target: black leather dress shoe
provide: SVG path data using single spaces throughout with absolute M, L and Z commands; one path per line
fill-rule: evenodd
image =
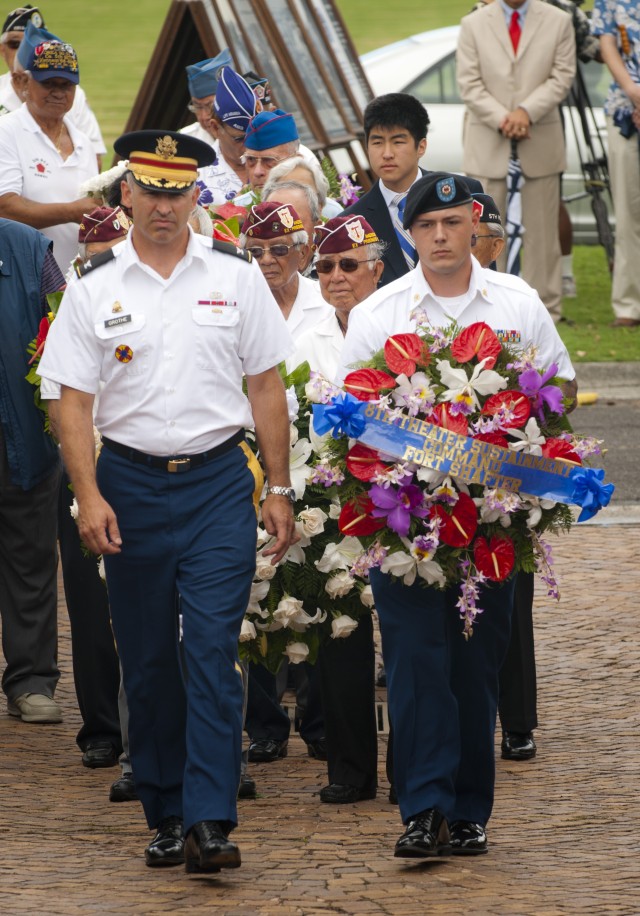
M 504 731 L 501 744 L 501 755 L 503 759 L 516 760 L 528 760 L 535 757 L 537 749 L 535 741 L 532 732 L 524 733 L 520 733 Z
M 288 748 L 288 740 L 280 741 L 272 739 L 255 739 L 250 742 L 248 753 L 248 759 L 252 762 L 271 762 L 279 758 L 283 758 L 287 756 Z
M 465 821 L 454 821 L 450 827 L 450 837 L 451 853 L 454 855 L 479 855 L 488 853 L 488 845 L 486 833 L 484 826 L 477 823 Z
M 241 866 L 241 858 L 239 848 L 229 840 L 226 832 L 217 821 L 202 821 L 193 825 L 187 835 L 185 843 L 185 869 L 187 873 L 212 872 L 218 872 L 222 868 L 236 868 Z
M 256 782 L 252 778 L 245 773 L 241 774 L 237 798 L 244 799 L 248 798 L 255 799 L 257 796 Z
M 407 825 L 405 832 L 396 843 L 394 857 L 423 858 L 447 855 L 451 855 L 450 837 L 447 822 L 443 815 L 433 807 L 411 818 Z
M 138 800 L 138 797 L 132 773 L 123 773 L 121 777 L 113 782 L 110 788 L 109 795 L 110 802 L 125 802 Z
M 92 768 L 102 768 L 111 767 L 117 765 L 120 753 L 116 747 L 109 741 L 95 741 L 87 744 L 82 755 L 82 763 L 85 767 Z
M 322 788 L 319 793 L 321 801 L 325 803 L 336 804 L 354 803 L 363 800 L 368 800 L 376 798 L 376 790 L 366 789 L 351 785 L 332 783 Z
M 182 818 L 175 816 L 171 816 L 161 820 L 157 826 L 156 836 L 145 850 L 145 859 L 147 866 L 152 867 L 174 866 L 181 864 L 185 861 L 184 849 L 185 844 Z
M 326 739 L 323 737 L 315 741 L 307 742 L 307 749 L 309 757 L 325 761 L 328 759 L 328 754 L 326 744 Z

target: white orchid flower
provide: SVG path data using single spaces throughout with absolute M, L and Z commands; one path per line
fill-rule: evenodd
M 535 528 L 541 520 L 543 510 L 548 509 L 552 509 L 556 505 L 556 501 L 538 498 L 530 495 L 525 496 L 525 507 L 530 506 L 526 523 L 528 528 Z
M 293 425 L 298 417 L 299 409 L 299 402 L 295 390 L 295 386 L 290 386 L 286 391 L 286 399 L 289 421 Z
M 542 447 L 546 440 L 542 435 L 536 419 L 532 417 L 528 420 L 524 429 L 510 429 L 508 433 L 521 441 L 514 443 L 510 441 L 509 446 L 510 450 L 519 451 L 538 456 L 542 456 Z
M 396 377 L 397 386 L 391 394 L 395 405 L 407 408 L 410 415 L 415 416 L 418 412 L 422 411 L 435 400 L 435 393 L 426 374 L 422 372 L 416 372 L 409 379 L 404 373 Z
M 461 403 L 472 409 L 479 409 L 480 405 L 476 395 L 491 395 L 507 387 L 507 380 L 495 371 L 483 369 L 487 359 L 483 359 L 476 365 L 470 378 L 463 368 L 453 368 L 448 360 L 437 360 L 436 364 L 439 372 L 442 384 L 447 386 L 447 390 L 440 396 L 440 400 L 455 403 Z
M 269 615 L 268 609 L 263 609 L 259 602 L 265 599 L 269 591 L 270 585 L 268 580 L 257 581 L 252 583 L 250 592 L 249 603 L 247 607 L 246 614 L 254 614 L 264 619 Z
M 291 484 L 296 494 L 296 499 L 302 499 L 311 470 L 306 463 L 312 452 L 312 447 L 308 439 L 302 438 L 297 441 L 291 449 L 290 454 L 290 470 Z
M 389 573 L 397 577 L 403 577 L 403 581 L 405 585 L 412 585 L 416 579 L 417 569 L 417 562 L 410 554 L 403 551 L 399 551 L 387 555 L 383 560 L 380 568 L 382 573 Z
M 351 568 L 356 560 L 363 552 L 363 548 L 359 540 L 354 537 L 346 537 L 339 542 L 327 544 L 322 557 L 314 563 L 320 572 L 329 573 L 338 570 L 347 570 Z

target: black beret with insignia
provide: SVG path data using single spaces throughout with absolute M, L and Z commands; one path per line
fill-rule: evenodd
M 430 172 L 417 181 L 411 188 L 408 193 L 404 210 L 403 227 L 409 229 L 415 218 L 423 213 L 460 206 L 471 203 L 473 199 L 467 184 L 462 177 L 442 172 Z

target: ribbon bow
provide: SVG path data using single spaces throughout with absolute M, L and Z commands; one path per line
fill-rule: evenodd
M 313 404 L 313 421 L 315 430 L 320 436 L 331 430 L 333 438 L 337 439 L 343 436 L 358 438 L 365 429 L 365 419 L 361 414 L 367 405 L 348 393 L 340 393 L 328 404 Z
M 573 476 L 574 487 L 572 495 L 572 501 L 583 508 L 578 518 L 578 523 L 594 517 L 600 509 L 608 505 L 615 488 L 611 483 L 605 485 L 601 483 L 605 473 L 603 469 L 584 468 Z

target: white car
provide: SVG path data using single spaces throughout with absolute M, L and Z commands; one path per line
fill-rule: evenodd
M 418 34 L 370 52 L 361 57 L 361 62 L 375 95 L 393 92 L 406 92 L 418 98 L 428 110 L 430 121 L 427 152 L 422 164 L 431 170 L 462 172 L 462 131 L 464 107 L 457 88 L 455 54 L 460 26 L 452 26 Z M 564 108 L 567 145 L 568 168 L 563 177 L 563 197 L 570 211 L 576 244 L 598 244 L 598 236 L 590 195 L 585 189 L 585 175 L 582 165 L 594 157 L 601 160 L 586 173 L 597 181 L 608 173 L 602 166 L 602 157 L 606 157 L 605 141 L 606 135 L 603 106 L 610 80 L 608 69 L 599 63 L 592 62 L 580 68 L 590 103 L 580 109 L 571 104 Z M 612 205 L 607 193 L 600 201 L 606 203 L 612 223 Z M 585 132 L 589 137 L 591 151 L 585 140 Z

